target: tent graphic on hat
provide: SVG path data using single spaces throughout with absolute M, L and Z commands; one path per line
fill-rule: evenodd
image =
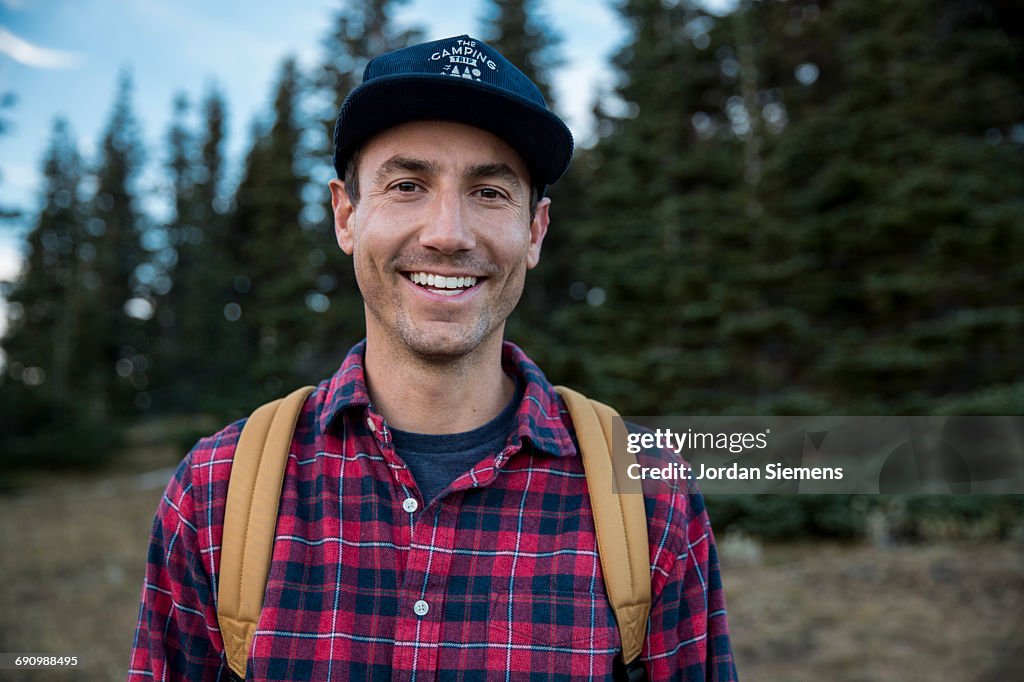
M 461 74 L 457 65 L 446 65 L 444 71 L 450 75 L 456 77 L 460 77 L 473 80 L 480 80 L 481 70 L 465 65 Z

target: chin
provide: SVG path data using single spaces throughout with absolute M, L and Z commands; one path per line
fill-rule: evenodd
M 406 340 L 405 346 L 415 355 L 430 362 L 445 363 L 470 355 L 480 346 L 480 342 L 471 340 L 453 340 L 445 342 L 440 342 L 419 337 L 421 338 Z
M 414 354 L 429 362 L 435 363 L 447 363 L 470 355 L 480 347 L 499 330 L 488 329 L 482 320 L 479 326 L 455 330 L 435 331 L 414 328 L 402 330 L 401 336 L 404 345 Z

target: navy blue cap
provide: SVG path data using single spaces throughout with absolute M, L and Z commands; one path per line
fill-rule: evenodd
M 406 122 L 418 120 L 443 120 L 464 123 L 491 132 L 502 139 L 521 155 L 529 170 L 532 183 L 543 193 L 545 185 L 554 183 L 568 167 L 573 151 L 573 136 L 563 121 L 549 110 L 539 88 L 517 68 L 496 50 L 482 41 L 464 35 L 411 46 L 378 56 L 367 64 L 361 85 L 352 90 L 343 103 L 334 130 L 334 166 L 339 178 L 343 176 L 349 160 L 362 143 L 377 133 Z

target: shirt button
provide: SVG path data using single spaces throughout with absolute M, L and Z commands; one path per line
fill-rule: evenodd
M 414 612 L 419 616 L 423 616 L 427 614 L 429 610 L 429 606 L 427 602 L 423 600 L 418 600 L 414 605 Z
M 403 500 L 403 508 L 406 512 L 410 513 L 414 513 L 418 508 L 418 501 L 414 498 L 410 497 Z
M 372 417 L 367 417 L 367 424 L 371 432 L 375 432 L 376 431 L 376 427 Z

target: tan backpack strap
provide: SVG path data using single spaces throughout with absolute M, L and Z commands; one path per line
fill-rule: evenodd
M 248 655 L 262 608 L 273 547 L 282 483 L 297 420 L 306 399 L 315 387 L 307 386 L 256 409 L 245 423 L 235 450 L 227 496 L 221 548 L 218 594 L 218 618 L 228 665 L 239 678 L 245 679 Z
M 555 388 L 567 404 L 575 429 L 585 469 L 595 524 L 599 552 L 606 590 L 617 620 L 622 642 L 624 664 L 629 665 L 639 657 L 643 646 L 651 604 L 651 593 L 646 511 L 642 494 L 613 493 L 612 438 L 612 419 L 619 415 L 611 408 L 562 385 Z

